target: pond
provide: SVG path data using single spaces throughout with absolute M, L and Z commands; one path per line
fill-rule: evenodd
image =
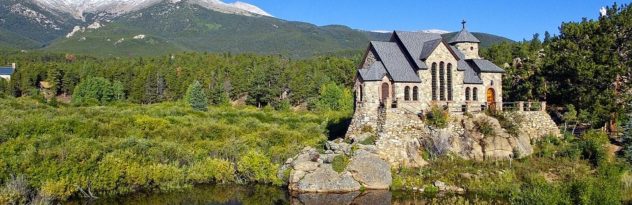
M 300 194 L 292 195 L 285 189 L 279 187 L 259 185 L 240 186 L 234 185 L 210 185 L 188 189 L 181 191 L 165 193 L 156 193 L 148 194 L 138 193 L 127 196 L 89 200 L 86 199 L 71 201 L 65 204 L 78 205 L 173 205 L 177 204 L 206 205 L 278 205 L 288 204 L 295 205 L 309 205 L 364 204 L 379 205 L 402 204 L 506 204 L 501 200 L 487 200 L 479 199 L 475 196 L 446 195 L 429 197 L 421 193 L 381 191 L 375 191 L 355 192 L 340 194 Z

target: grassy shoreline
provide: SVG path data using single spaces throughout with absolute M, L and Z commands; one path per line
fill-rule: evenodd
M 188 187 L 197 184 L 220 183 L 252 183 L 281 184 L 276 172 L 279 165 L 306 146 L 317 146 L 327 139 L 328 129 L 349 115 L 340 113 L 286 112 L 248 107 L 211 107 L 208 112 L 194 111 L 183 103 L 164 103 L 151 105 L 117 104 L 89 107 L 52 107 L 30 98 L 0 99 L 0 115 L 5 116 L 5 120 L 0 121 L 0 182 L 0 201 L 26 202 L 33 195 L 43 199 L 64 200 L 90 192 L 96 195 L 114 195 L 153 190 L 165 191 Z

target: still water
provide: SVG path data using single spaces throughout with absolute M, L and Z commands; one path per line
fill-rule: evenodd
M 348 204 L 388 205 L 395 204 L 399 205 L 418 204 L 504 204 L 504 202 L 496 200 L 481 200 L 474 196 L 461 196 L 449 195 L 428 197 L 421 193 L 380 191 L 374 191 L 356 192 L 341 194 L 301 194 L 295 195 L 289 194 L 287 190 L 278 187 L 257 185 L 246 186 L 224 185 L 215 185 L 211 186 L 203 186 L 176 192 L 144 194 L 138 193 L 127 196 L 89 200 L 79 200 L 71 201 L 64 204 L 79 205 L 188 205 L 282 205 L 288 204 L 295 205 L 325 205 Z

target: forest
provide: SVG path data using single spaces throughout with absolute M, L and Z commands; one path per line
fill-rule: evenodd
M 325 140 L 341 136 L 353 110 L 353 83 L 361 52 L 351 56 L 323 56 L 304 59 L 248 54 L 213 53 L 183 53 L 152 57 L 120 58 L 3 50 L 0 54 L 0 64 L 18 63 L 18 68 L 10 81 L 0 80 L 0 116 L 0 179 L 0 202 L 25 203 L 36 198 L 60 200 L 97 195 L 114 195 L 140 191 L 171 190 L 206 183 L 257 183 L 280 184 L 283 177 L 272 174 L 286 158 L 295 154 L 305 146 L 321 146 Z M 536 156 L 516 162 L 516 166 L 535 171 L 559 169 L 560 180 L 553 184 L 524 171 L 513 171 L 498 175 L 494 183 L 471 183 L 468 188 L 494 196 L 510 198 L 511 202 L 529 204 L 543 200 L 556 204 L 610 204 L 632 199 L 632 111 L 632 5 L 614 5 L 607 8 L 606 15 L 593 19 L 561 23 L 559 35 L 535 34 L 532 39 L 514 43 L 501 43 L 482 50 L 481 55 L 507 70 L 503 81 L 504 101 L 545 101 L 551 106 L 548 111 L 566 132 L 563 139 L 547 139 L 537 143 Z M 478 164 L 449 159 L 422 170 L 398 170 L 394 181 L 442 178 L 457 181 L 456 174 L 438 172 L 457 166 L 469 169 L 491 169 L 506 166 L 488 162 Z M 611 144 L 621 147 L 620 151 L 610 152 L 608 148 Z M 200 170 L 215 170 L 211 174 Z M 580 127 L 584 132 L 573 132 Z

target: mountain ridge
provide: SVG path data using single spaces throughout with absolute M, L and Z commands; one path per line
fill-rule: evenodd
M 11 46 L 20 49 L 38 49 L 49 51 L 83 54 L 98 56 L 139 56 L 158 55 L 186 51 L 277 54 L 300 58 L 323 54 L 340 53 L 364 49 L 370 40 L 384 40 L 390 38 L 390 34 L 358 30 L 341 25 L 319 26 L 304 22 L 290 21 L 262 15 L 244 15 L 214 10 L 193 1 L 216 1 L 214 0 L 168 0 L 134 11 L 123 14 L 101 13 L 86 13 L 81 20 L 70 14 L 43 7 L 30 1 L 10 0 L 0 0 L 0 45 Z M 26 15 L 17 11 L 28 11 Z M 23 8 L 21 10 L 11 9 L 15 7 Z

